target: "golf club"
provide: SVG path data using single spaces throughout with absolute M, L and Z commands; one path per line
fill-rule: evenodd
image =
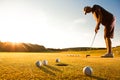
M 93 44 L 95 40 L 95 38 L 97 33 L 95 33 L 93 40 L 90 46 L 90 51 L 92 48 Z M 86 58 L 91 55 L 89 53 L 88 55 L 87 53 Z

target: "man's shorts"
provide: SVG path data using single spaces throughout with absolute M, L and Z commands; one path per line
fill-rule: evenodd
M 109 24 L 105 26 L 104 33 L 104 37 L 107 38 L 105 37 L 109 38 L 113 38 L 114 37 L 114 33 L 115 21 L 115 17 L 114 17 L 112 22 Z

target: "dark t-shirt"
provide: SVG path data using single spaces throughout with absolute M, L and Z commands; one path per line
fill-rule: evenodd
M 100 10 L 102 14 L 102 17 L 101 24 L 105 26 L 110 25 L 112 24 L 114 17 L 112 14 L 100 6 L 98 5 L 94 5 L 92 8 L 92 13 L 94 13 L 95 12 L 98 19 L 98 15 L 100 15 L 99 11 L 96 10 Z

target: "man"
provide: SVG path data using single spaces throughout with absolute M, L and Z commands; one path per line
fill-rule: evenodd
M 86 6 L 84 9 L 85 15 L 88 13 L 92 12 L 93 15 L 97 23 L 95 29 L 95 33 L 97 33 L 100 28 L 101 27 L 99 27 L 101 23 L 104 27 L 104 37 L 106 45 L 107 51 L 107 53 L 100 57 L 102 57 L 106 58 L 106 57 L 110 58 L 108 57 L 113 58 L 114 56 L 112 52 L 112 44 L 111 39 L 113 38 L 114 34 L 115 19 L 116 18 L 112 15 L 114 14 L 112 14 L 100 6 L 98 5 L 93 5 L 92 9 L 90 6 Z

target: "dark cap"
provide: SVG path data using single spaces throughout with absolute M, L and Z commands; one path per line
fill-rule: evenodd
M 90 6 L 86 6 L 85 8 L 84 6 L 84 10 L 85 16 L 86 14 L 91 12 L 91 7 Z

